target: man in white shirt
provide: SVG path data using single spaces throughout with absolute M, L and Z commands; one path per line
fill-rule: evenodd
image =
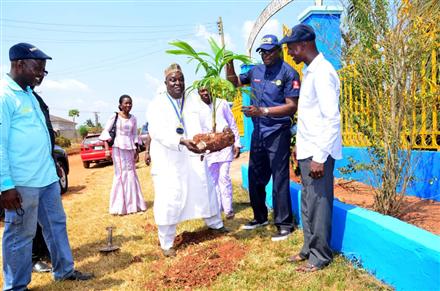
M 148 111 L 149 133 L 151 137 L 151 151 L 152 166 L 151 173 L 155 190 L 154 207 L 154 216 L 158 229 L 159 240 L 164 256 L 168 257 L 176 255 L 173 245 L 177 223 L 192 219 L 203 218 L 210 229 L 220 232 L 227 232 L 223 225 L 217 201 L 214 185 L 207 175 L 208 170 L 206 160 L 202 161 L 199 154 L 205 151 L 198 148 L 192 139 L 194 135 L 202 132 L 200 121 L 200 98 L 193 94 L 185 94 L 184 76 L 179 64 L 172 64 L 165 71 L 165 79 L 166 91 L 158 94 L 150 105 Z
M 342 153 L 339 104 L 339 93 L 340 83 L 338 75 L 333 67 L 317 49 L 315 41 L 316 36 L 312 27 L 305 24 L 300 24 L 295 26 L 281 42 L 287 44 L 289 54 L 297 64 L 304 62 L 307 66 L 301 85 L 298 109 L 298 124 L 296 140 L 296 155 L 301 172 L 302 184 L 301 204 L 304 238 L 304 244 L 300 253 L 289 258 L 290 262 L 308 261 L 296 270 L 304 272 L 314 272 L 328 265 L 332 260 L 332 251 L 330 247 L 334 178 L 333 174 L 335 159 L 342 159 Z

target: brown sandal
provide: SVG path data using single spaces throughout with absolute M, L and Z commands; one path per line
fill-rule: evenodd
M 322 269 L 309 263 L 307 263 L 303 265 L 297 268 L 296 267 L 296 271 L 302 272 L 305 273 L 309 273 L 318 271 Z
M 306 260 L 306 258 L 304 258 L 299 254 L 295 254 L 297 255 L 291 256 L 286 260 L 291 263 L 296 263 L 301 262 Z

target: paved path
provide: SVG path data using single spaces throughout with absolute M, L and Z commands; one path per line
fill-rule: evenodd
M 235 182 L 240 183 L 240 186 L 242 182 L 241 171 L 241 165 L 243 164 L 247 164 L 248 162 L 249 156 L 249 152 L 241 153 L 241 154 L 239 158 L 234 160 L 231 165 L 230 174 L 232 181 Z

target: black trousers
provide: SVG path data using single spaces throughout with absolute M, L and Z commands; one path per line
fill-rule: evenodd
M 273 200 L 274 222 L 278 229 L 285 229 L 291 231 L 294 229 L 294 222 L 291 204 L 289 180 L 289 166 L 291 133 L 289 128 L 283 128 L 278 131 L 261 140 L 256 133 L 252 136 L 248 171 L 250 200 L 254 215 L 254 219 L 260 223 L 268 220 L 268 211 L 265 204 L 266 194 L 265 188 L 269 181 L 271 176 L 273 180 L 273 191 L 272 196 Z
M 42 229 L 38 223 L 37 222 L 37 227 L 36 234 L 33 240 L 32 251 L 32 258 L 33 262 L 35 262 L 41 260 L 45 260 L 50 258 L 50 255 L 45 241 L 43 236 Z
M 302 183 L 301 202 L 301 210 L 304 238 L 304 244 L 300 253 L 303 258 L 307 258 L 309 263 L 318 267 L 322 267 L 328 265 L 332 261 L 333 255 L 330 245 L 331 233 L 334 190 L 334 172 L 335 161 L 330 155 L 324 165 L 324 176 L 318 179 L 314 179 L 309 176 L 311 158 L 298 161 L 301 172 Z

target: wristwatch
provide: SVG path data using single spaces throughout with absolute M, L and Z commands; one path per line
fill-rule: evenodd
M 268 116 L 269 112 L 269 108 L 268 107 L 264 107 L 262 108 L 263 114 L 264 116 Z

